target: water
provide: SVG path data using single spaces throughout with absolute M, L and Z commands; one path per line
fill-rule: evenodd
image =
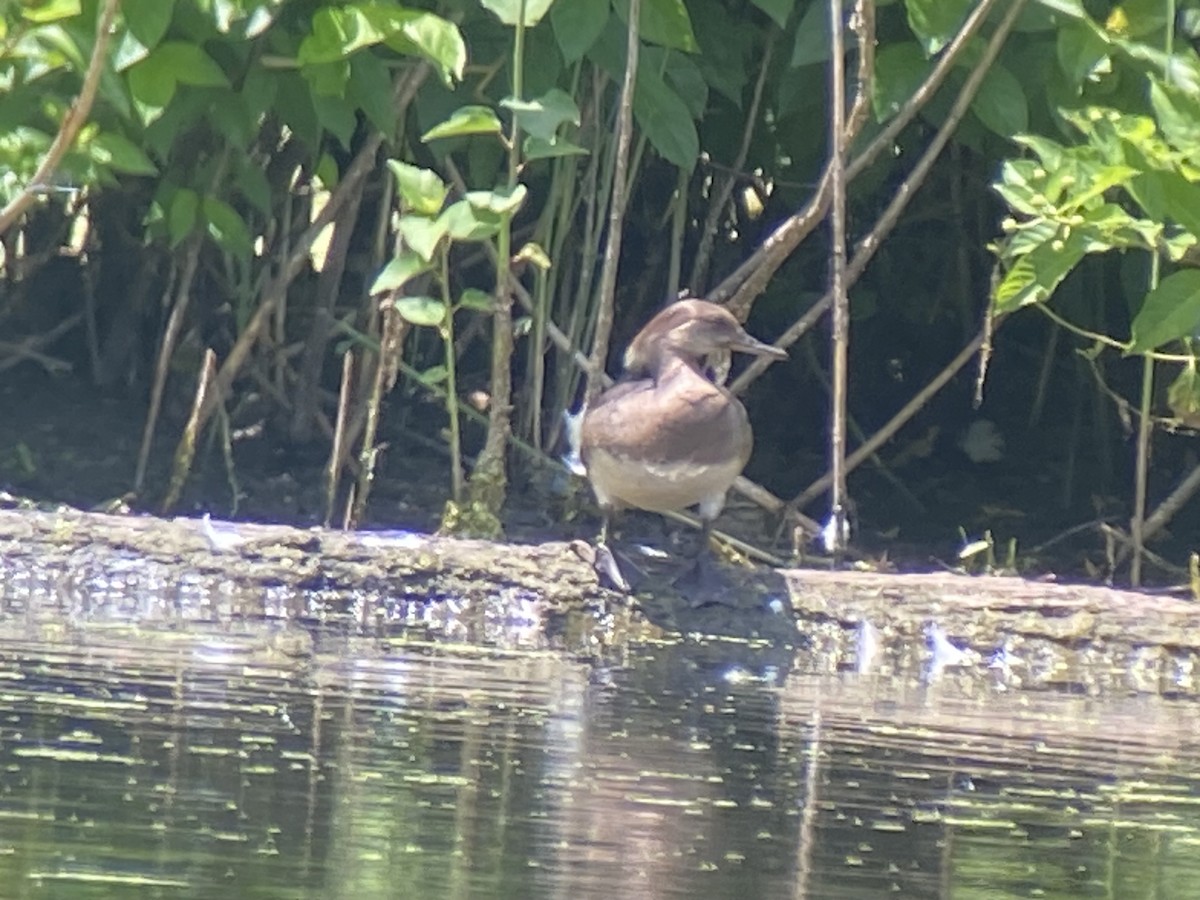
M 586 635 L 532 631 L 503 647 L 450 639 L 410 625 L 371 630 L 318 621 L 216 614 L 181 618 L 151 614 L 155 602 L 110 596 L 34 614 L 36 597 L 13 598 L 12 584 L 0 614 L 0 898 L 552 898 L 1195 897 L 1200 888 L 1200 704 L 1151 696 L 1098 697 L 1013 691 L 947 676 L 921 682 L 822 670 L 821 660 L 801 658 L 789 669 L 729 663 L 736 646 L 638 637 L 602 647 Z

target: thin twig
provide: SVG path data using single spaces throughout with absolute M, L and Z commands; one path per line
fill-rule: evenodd
M 162 335 L 145 423 L 135 471 L 133 489 L 136 494 L 141 492 L 170 368 L 170 362 L 183 327 L 184 317 L 190 301 L 192 287 L 203 243 L 202 231 L 195 231 L 188 239 L 167 323 Z M 209 362 L 206 354 L 205 365 Z
M 958 355 L 896 414 L 869 439 L 848 456 L 846 462 L 847 472 L 852 471 L 890 439 L 960 370 L 965 366 L 982 345 L 985 333 L 981 332 L 962 349 Z M 791 508 L 800 509 L 829 488 L 832 482 L 832 473 L 827 473 L 814 482 L 788 504 Z
M 832 488 L 830 521 L 826 531 L 826 549 L 834 554 L 836 565 L 848 538 L 846 525 L 847 505 L 845 461 L 848 369 L 849 313 L 846 280 L 846 154 L 844 129 L 845 107 L 844 41 L 841 0 L 829 0 L 830 8 L 831 63 L 830 68 L 830 129 L 831 157 L 829 165 L 831 193 L 830 223 L 832 244 L 831 254 L 833 309 L 831 333 L 832 365 L 830 447 Z
M 346 454 L 346 441 L 354 371 L 354 357 L 353 350 L 347 350 L 344 354 L 333 438 L 325 473 L 325 508 L 324 527 L 329 528 L 333 517 L 340 474 Z
M 63 157 L 70 148 L 91 111 L 103 70 L 113 22 L 120 5 L 120 0 L 105 0 L 97 19 L 95 43 L 79 94 L 65 116 L 45 156 L 29 183 L 0 212 L 0 235 L 4 234 L 28 209 L 45 186 L 50 183 Z
M 603 261 L 598 292 L 599 296 L 594 334 L 589 362 L 588 383 L 586 395 L 589 402 L 601 391 L 605 366 L 614 317 L 615 291 L 623 230 L 623 223 L 629 192 L 627 180 L 629 149 L 632 136 L 632 110 L 640 41 L 639 30 L 641 0 L 630 0 L 627 22 L 627 53 L 625 70 L 618 110 L 615 157 L 605 256 Z
M 714 242 L 720 219 L 729 202 L 734 187 L 740 179 L 734 174 L 727 174 L 720 181 L 711 198 L 707 216 L 702 229 L 699 243 L 688 284 L 693 296 L 703 296 Z M 734 173 L 741 170 L 747 158 L 758 119 L 765 84 L 769 70 L 777 31 L 772 28 L 768 36 L 761 61 L 758 63 L 760 70 L 750 105 L 747 111 L 741 144 L 730 168 Z M 686 193 L 681 195 L 681 200 L 686 206 Z
M 1026 0 L 1014 0 L 1004 18 L 995 30 L 941 126 L 889 203 L 870 232 L 857 242 L 854 255 L 847 268 L 847 290 L 857 281 L 886 236 L 892 231 L 912 197 L 923 182 L 968 109 L 1021 10 Z M 832 292 L 828 292 L 776 341 L 776 346 L 786 349 L 800 337 L 832 304 Z M 765 371 L 769 364 L 766 357 L 756 357 L 729 389 L 736 394 L 742 391 Z M 852 162 L 847 171 L 848 176 L 854 167 Z

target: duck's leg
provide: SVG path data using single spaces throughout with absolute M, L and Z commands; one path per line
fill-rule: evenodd
M 609 537 L 612 517 L 614 512 L 611 506 L 601 506 L 602 524 L 596 547 L 596 554 L 593 568 L 602 581 L 606 581 L 618 590 L 627 593 L 631 592 L 631 588 L 627 580 L 621 571 L 616 559 L 609 546 Z

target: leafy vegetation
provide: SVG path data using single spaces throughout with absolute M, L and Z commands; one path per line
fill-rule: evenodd
M 147 506 L 155 501 L 150 448 L 176 398 L 190 396 L 207 350 L 219 360 L 193 415 L 228 451 L 256 416 L 277 445 L 331 447 L 332 491 L 347 468 L 357 475 L 348 519 L 363 518 L 384 430 L 415 397 L 392 388 L 404 370 L 415 390 L 440 389 L 445 413 L 423 415 L 416 430 L 434 436 L 444 420 L 450 449 L 448 524 L 493 535 L 515 471 L 559 439 L 559 411 L 577 402 L 592 346 L 620 348 L 659 304 L 683 290 L 718 299 L 797 350 L 750 398 L 782 413 L 760 419 L 756 475 L 774 490 L 745 486 L 759 506 L 790 520 L 823 495 L 823 349 L 811 330 L 831 301 L 826 293 L 829 11 L 827 0 L 459 0 L 401 4 L 376 0 L 26 0 L 0 12 L 0 231 L 4 248 L 0 365 L 79 370 L 100 391 L 125 382 L 150 399 L 133 487 Z M 1152 424 L 1191 428 L 1200 422 L 1200 381 L 1192 349 L 1200 322 L 1200 99 L 1200 4 L 1189 0 L 861 0 L 846 7 L 850 23 L 849 214 L 852 327 L 850 405 L 856 437 L 854 488 L 863 518 L 887 534 L 909 510 L 908 538 L 981 530 L 1006 517 L 1043 538 L 1089 514 L 1117 548 L 1092 539 L 1097 574 L 1131 556 L 1138 579 L 1144 545 L 1184 504 L 1145 511 L 1148 499 L 1190 487 L 1183 444 L 1160 436 L 1162 467 L 1149 468 Z M 982 347 L 995 355 L 987 412 L 1019 437 L 1015 457 L 981 470 L 961 461 L 952 436 L 971 414 L 965 366 Z M 1142 423 L 1136 479 L 1118 463 L 1126 420 Z M 618 128 L 630 46 L 632 144 L 624 151 Z M 348 407 L 331 423 L 338 369 Z M 740 392 L 764 372 L 755 364 L 733 383 Z M 958 487 L 943 482 L 949 458 L 963 471 Z M 1161 366 L 1174 372 L 1169 390 L 1154 389 Z

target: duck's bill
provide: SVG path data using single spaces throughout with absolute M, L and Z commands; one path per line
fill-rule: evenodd
M 744 334 L 731 346 L 733 350 L 780 360 L 788 358 L 787 352 L 782 349 L 758 340 L 748 334 Z

